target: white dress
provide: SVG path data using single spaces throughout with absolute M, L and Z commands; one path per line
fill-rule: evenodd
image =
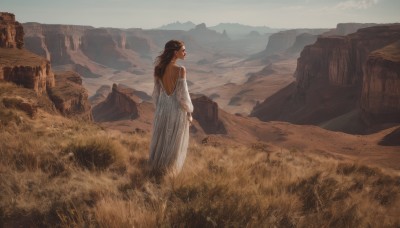
M 179 76 L 174 91 L 169 96 L 166 92 L 160 79 L 155 77 L 153 94 L 152 95 L 154 104 L 156 108 L 154 118 L 150 148 L 149 164 L 150 164 L 152 170 L 163 171 L 170 171 L 174 173 L 179 173 L 185 161 L 187 151 L 189 138 L 189 122 L 187 112 L 193 112 L 193 107 L 188 90 L 186 79 Z M 180 75 L 181 68 L 179 72 Z

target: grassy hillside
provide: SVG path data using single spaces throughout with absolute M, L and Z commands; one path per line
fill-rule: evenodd
M 314 153 L 301 152 L 295 148 L 290 150 L 264 143 L 242 145 L 213 142 L 201 145 L 191 141 L 186 162 L 181 174 L 176 177 L 155 177 L 150 175 L 146 167 L 150 134 L 126 134 L 101 128 L 94 124 L 64 118 L 52 112 L 46 103 L 33 95 L 25 96 L 23 88 L 19 88 L 9 83 L 0 82 L 0 180 L 0 226 L 5 227 L 179 227 L 366 227 L 400 227 L 400 176 L 395 171 L 337 160 L 331 157 Z M 10 102 L 10 94 L 21 100 L 38 101 L 38 111 L 32 118 L 16 105 L 5 108 L 4 101 Z

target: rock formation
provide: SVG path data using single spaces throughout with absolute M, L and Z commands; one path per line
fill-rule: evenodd
M 23 47 L 24 43 L 24 33 L 22 25 L 19 22 L 15 21 L 15 15 L 10 13 L 2 12 L 0 12 L 0 48 L 17 48 L 21 49 Z
M 266 56 L 272 55 L 280 52 L 285 51 L 294 45 L 296 41 L 296 37 L 305 33 L 312 35 L 318 35 L 324 32 L 328 31 L 328 29 L 295 29 L 291 30 L 288 30 L 279 32 L 271 35 L 268 42 L 267 46 L 264 52 Z
M 52 72 L 50 64 L 47 60 L 32 53 L 22 48 L 23 46 L 23 28 L 15 19 L 14 15 L 9 13 L 0 13 L 0 29 L 1 33 L 0 62 L 0 80 L 6 80 L 31 89 L 35 90 L 38 95 L 45 94 L 47 89 L 54 86 L 54 75 Z
M 134 94 L 134 90 L 130 88 L 118 86 L 115 84 L 113 84 L 111 93 L 108 96 L 105 101 L 101 102 L 97 105 L 93 107 L 93 111 L 92 111 L 95 122 L 112 121 L 126 119 L 135 119 L 139 117 L 140 113 L 139 107 L 142 101 L 141 99 Z
M 388 82 L 392 83 L 396 81 L 394 72 L 399 72 L 394 63 L 390 66 L 389 61 L 382 59 L 377 61 L 376 54 L 368 57 L 372 51 L 382 48 L 400 39 L 400 24 L 382 25 L 361 29 L 355 33 L 345 36 L 319 37 L 315 44 L 305 47 L 300 56 L 295 74 L 296 82 L 266 100 L 254 108 L 251 115 L 265 121 L 272 120 L 281 120 L 304 124 L 320 124 L 358 109 L 361 96 L 361 88 L 364 88 L 362 105 L 365 112 L 380 114 L 387 112 L 377 105 L 377 101 L 385 102 L 385 108 L 391 107 L 389 116 L 397 116 L 396 121 L 400 121 L 400 117 L 394 107 L 396 102 L 400 98 L 398 90 L 399 86 L 392 85 L 397 89 L 385 88 L 382 85 Z M 390 96 L 379 100 L 369 101 L 385 94 Z M 379 70 L 378 64 L 386 70 Z M 380 76 L 374 75 L 373 80 L 371 74 L 380 74 Z M 382 76 L 386 79 L 376 79 Z M 366 129 L 359 129 L 360 133 Z M 368 85 L 363 85 L 363 81 L 367 83 Z
M 369 55 L 364 68 L 364 75 L 361 98 L 361 107 L 364 119 L 367 123 L 384 122 L 400 122 L 400 41 L 398 41 L 373 52 Z
M 306 90 L 314 78 L 323 78 L 328 79 L 330 85 L 343 86 L 351 86 L 355 85 L 360 86 L 363 78 L 363 68 L 370 52 L 394 42 L 400 38 L 399 29 L 400 31 L 400 25 L 386 26 L 378 26 L 361 29 L 356 33 L 346 36 L 320 37 L 314 45 L 306 47 L 303 51 L 300 56 L 295 74 L 299 90 Z
M 77 118 L 87 120 L 92 120 L 91 107 L 88 101 L 88 93 L 86 89 L 82 86 L 82 79 L 80 75 L 75 72 L 60 72 L 55 75 L 56 83 L 54 87 L 50 88 L 48 92 L 51 100 L 52 100 L 56 107 L 64 116 Z
M 307 33 L 303 33 L 296 36 L 295 41 L 291 47 L 287 50 L 290 53 L 300 53 L 303 49 L 305 46 L 313 44 L 317 40 L 318 36 L 319 35 L 314 35 Z
M 112 90 L 111 86 L 107 85 L 104 85 L 100 87 L 93 96 L 90 97 L 89 100 L 91 104 L 93 107 L 95 106 L 106 99 L 108 95 Z
M 151 58 L 150 54 L 153 48 L 146 38 L 142 38 L 143 31 L 133 29 L 127 30 L 107 28 L 94 28 L 89 26 L 67 25 L 47 25 L 35 23 L 23 23 L 26 34 L 25 41 L 27 49 L 50 60 L 53 66 L 59 66 L 68 64 L 73 66 L 70 70 L 80 71 L 83 77 L 98 77 L 94 69 L 100 64 L 104 66 L 120 70 L 138 71 L 141 69 L 136 69 L 137 64 L 141 62 L 141 58 Z
M 364 28 L 370 27 L 378 25 L 379 24 L 371 23 L 341 23 L 337 24 L 336 28 L 326 32 L 321 35 L 326 36 L 332 36 L 336 35 L 341 36 L 345 36 L 349 34 L 354 33 L 358 30 Z
M 220 119 L 219 116 L 218 104 L 207 97 L 203 95 L 199 96 L 192 96 L 192 102 L 194 106 L 193 118 L 198 121 L 199 124 L 206 134 L 226 134 L 227 132 L 223 123 Z

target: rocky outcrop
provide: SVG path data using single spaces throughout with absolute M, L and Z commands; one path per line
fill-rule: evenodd
M 400 122 L 400 40 L 394 43 L 373 52 L 369 55 L 364 68 L 364 76 L 362 88 L 361 103 L 361 107 L 364 119 L 367 123 L 384 122 Z
M 113 84 L 111 92 L 106 99 L 106 100 L 93 107 L 93 111 L 92 111 L 94 119 L 97 122 L 113 121 L 117 120 L 130 119 L 137 119 L 140 115 L 140 109 L 139 107 L 142 101 L 141 99 L 134 94 L 134 90 L 130 88 L 118 86 L 115 84 Z
M 64 116 L 77 118 L 87 120 L 92 120 L 91 109 L 88 99 L 88 93 L 86 89 L 82 86 L 82 79 L 80 75 L 75 72 L 68 72 L 58 72 L 55 76 L 56 81 L 56 85 L 49 89 L 48 93 L 51 100 L 52 100 L 56 107 Z
M 378 26 L 361 29 L 356 33 L 346 36 L 320 37 L 314 45 L 305 47 L 298 61 L 297 68 L 295 74 L 299 89 L 303 92 L 306 90 L 314 78 L 327 78 L 330 85 L 345 86 L 350 86 L 354 85 L 361 86 L 361 82 L 363 77 L 363 68 L 370 52 L 380 48 L 396 41 L 400 38 L 399 29 L 400 31 L 400 25 L 387 25 L 385 26 Z
M 318 36 L 319 35 L 315 35 L 307 33 L 303 33 L 296 36 L 295 41 L 291 47 L 287 50 L 290 53 L 300 53 L 303 49 L 305 46 L 313 44 L 317 40 Z
M 54 75 L 51 69 L 50 63 L 47 60 L 25 50 L 15 49 L 5 49 L 0 50 L 0 80 L 8 81 L 24 87 L 35 90 L 38 95 L 46 94 L 48 88 L 53 87 L 55 82 L 54 79 Z
M 290 58 L 297 57 L 304 46 L 314 43 L 317 37 L 322 33 L 328 31 L 328 29 L 294 29 L 282 31 L 272 34 L 269 38 L 266 48 L 262 51 L 258 53 L 251 55 L 247 60 L 259 60 L 263 62 L 268 64 L 275 61 L 279 59 L 284 59 L 290 57 Z
M 320 124 L 358 109 L 361 98 L 361 88 L 365 87 L 364 91 L 374 91 L 375 89 L 367 89 L 368 85 L 363 85 L 363 81 L 371 77 L 366 76 L 373 73 L 376 78 L 377 73 L 386 78 L 381 80 L 381 85 L 384 80 L 387 88 L 387 82 L 394 82 L 394 76 L 392 72 L 399 72 L 397 68 L 389 67 L 386 61 L 381 60 L 384 70 L 380 70 L 375 66 L 376 71 L 370 69 L 373 62 L 377 62 L 376 58 L 368 57 L 371 52 L 390 44 L 400 39 L 400 24 L 384 25 L 361 29 L 357 32 L 347 36 L 319 37 L 315 44 L 305 47 L 300 56 L 295 74 L 296 82 L 263 102 L 254 108 L 251 115 L 264 120 L 280 120 L 303 124 Z M 378 94 L 363 92 L 365 98 L 363 102 L 364 110 L 369 110 L 380 115 L 387 111 L 383 111 L 382 106 L 370 105 L 379 103 L 370 99 Z M 388 101 L 399 99 L 398 92 L 393 92 L 400 87 L 393 84 L 393 89 L 388 88 L 380 89 L 375 79 L 371 86 L 382 92 L 378 96 L 384 95 L 383 90 L 390 91 L 390 98 L 384 98 L 386 104 L 395 105 L 396 101 Z M 392 107 L 389 115 L 399 116 Z M 361 134 L 366 129 L 359 129 Z M 388 75 L 380 74 L 385 71 Z
M 152 102 L 152 97 L 146 93 L 142 91 L 137 90 L 130 88 L 130 87 L 123 84 L 119 84 L 118 87 L 118 88 L 125 89 L 129 89 L 127 90 L 131 91 L 132 95 L 135 96 L 144 101 Z
M 0 80 L 9 81 L 22 86 L 26 88 L 33 89 L 37 95 L 46 95 L 45 99 L 49 104 L 45 107 L 49 106 L 54 107 L 49 109 L 55 111 L 54 106 L 64 115 L 70 117 L 77 117 L 81 119 L 90 120 L 92 119 L 90 110 L 91 108 L 88 101 L 88 93 L 82 85 L 82 79 L 80 75 L 74 72 L 61 72 L 55 77 L 51 69 L 50 61 L 31 52 L 22 48 L 23 32 L 23 28 L 19 23 L 15 21 L 14 15 L 8 14 L 0 13 L 0 25 L 6 28 L 5 34 L 12 34 L 16 31 L 17 36 L 5 36 L 7 45 L 0 47 Z M 3 102 L 6 107 L 15 108 L 25 111 L 33 118 L 39 106 L 23 100 L 21 102 L 15 99 Z M 9 37 L 13 37 L 14 41 L 9 39 Z M 51 104 L 50 99 L 55 105 Z M 16 29 L 14 26 L 20 26 Z M 43 53 L 47 53 L 45 49 Z M 47 109 L 42 106 L 41 108 Z
M 322 34 L 322 36 L 345 36 L 349 34 L 353 33 L 360 29 L 375 26 L 379 24 L 371 23 L 340 23 L 338 24 L 337 24 L 336 28 Z
M 15 15 L 11 13 L 1 12 L 0 13 L 0 48 L 22 48 L 24 44 L 24 33 L 22 25 L 19 22 L 15 21 Z
M 15 15 L 8 13 L 0 13 L 0 80 L 4 80 L 12 82 L 27 88 L 35 90 L 38 95 L 46 94 L 47 89 L 54 86 L 54 75 L 52 72 L 50 64 L 47 60 L 24 49 L 22 49 L 23 45 L 23 34 L 24 36 L 23 28 L 19 23 L 15 21 Z
M 294 45 L 296 41 L 296 37 L 302 34 L 306 33 L 312 35 L 318 35 L 324 32 L 328 31 L 328 29 L 295 29 L 291 30 L 288 30 L 279 32 L 271 35 L 270 37 L 264 54 L 267 56 L 275 54 L 280 52 L 285 51 Z
M 206 134 L 228 134 L 223 123 L 219 118 L 218 104 L 207 97 L 203 95 L 199 96 L 192 96 L 192 102 L 194 106 L 193 118 L 198 121 L 199 124 L 202 128 Z
M 113 35 L 106 29 L 101 28 L 95 29 L 86 30 L 81 38 L 81 43 L 80 47 L 83 53 L 95 62 L 117 69 L 124 70 L 131 68 L 135 66 L 131 61 L 118 50 L 118 43 L 113 40 Z
M 81 43 L 81 38 L 86 30 L 93 27 L 86 26 L 60 25 L 44 25 L 37 23 L 24 23 L 25 37 L 25 45 L 27 49 L 39 55 L 44 57 L 48 60 L 50 60 L 52 65 L 54 66 L 66 64 L 70 64 L 74 63 L 70 54 L 78 51 Z
M 98 64 L 108 67 L 120 70 L 138 71 L 136 64 L 140 61 L 140 57 L 149 58 L 153 47 L 149 42 L 147 38 L 142 37 L 143 30 L 137 30 L 133 29 L 127 30 L 108 28 L 94 28 L 89 26 L 67 25 L 47 25 L 35 23 L 23 23 L 26 34 L 25 40 L 26 48 L 37 54 L 47 58 L 55 66 L 70 64 L 79 69 L 84 69 L 83 76 L 88 77 L 93 77 L 97 75 L 92 68 L 99 67 Z
M 102 85 L 96 92 L 94 95 L 89 98 L 89 100 L 90 102 L 93 107 L 100 103 L 106 99 L 108 95 L 112 90 L 111 86 L 107 85 Z

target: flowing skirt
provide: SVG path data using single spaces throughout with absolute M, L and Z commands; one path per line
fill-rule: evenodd
M 182 108 L 177 100 L 173 96 L 169 96 L 165 94 L 161 94 L 157 105 L 153 123 L 151 144 L 150 145 L 150 150 L 149 163 L 152 170 L 155 171 L 179 173 L 183 166 L 186 156 L 189 139 L 189 122 L 187 116 L 187 112 Z

